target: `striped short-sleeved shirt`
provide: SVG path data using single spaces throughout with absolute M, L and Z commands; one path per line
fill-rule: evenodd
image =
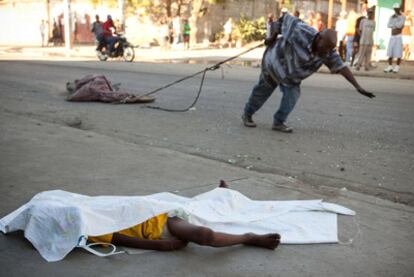
M 337 52 L 333 49 L 330 54 L 324 57 L 320 57 L 312 53 L 312 43 L 318 33 L 316 30 L 304 22 L 288 14 L 284 15 L 281 27 L 281 33 L 276 42 L 265 51 L 262 63 L 262 69 L 271 76 L 274 81 L 286 85 L 296 85 L 300 84 L 302 80 L 308 77 L 319 69 L 323 64 L 327 66 L 333 74 L 345 67 L 345 66 Z

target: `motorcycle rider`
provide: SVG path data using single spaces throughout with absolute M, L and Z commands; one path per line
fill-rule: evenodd
M 113 52 L 114 50 L 114 46 L 117 41 L 117 37 L 113 35 L 111 28 L 113 28 L 114 32 L 116 32 L 116 28 L 112 19 L 111 15 L 107 15 L 107 20 L 103 23 L 102 27 L 103 29 L 103 33 L 105 41 L 109 46 L 109 53 Z

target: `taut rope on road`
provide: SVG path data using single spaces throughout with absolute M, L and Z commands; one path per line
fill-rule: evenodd
M 264 43 L 260 43 L 260 44 L 246 50 L 236 55 L 224 60 L 193 74 L 184 77 L 173 82 L 153 90 L 149 92 L 144 94 L 143 96 L 148 96 L 159 92 L 167 88 L 184 81 L 188 79 L 193 78 L 201 74 L 202 76 L 198 92 L 194 100 L 188 107 L 181 109 L 175 109 L 165 108 L 157 106 L 144 106 L 147 108 L 156 109 L 171 112 L 184 112 L 188 111 L 195 106 L 200 96 L 203 86 L 206 74 L 209 71 L 214 71 L 218 69 L 222 65 L 243 55 L 264 45 Z

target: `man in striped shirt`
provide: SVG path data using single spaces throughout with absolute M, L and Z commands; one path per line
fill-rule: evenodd
M 284 14 L 271 28 L 274 30 L 272 38 L 266 40 L 267 48 L 264 54 L 262 62 L 262 70 L 259 81 L 253 89 L 250 98 L 246 104 L 242 118 L 244 125 L 248 127 L 257 127 L 252 118 L 253 114 L 263 105 L 278 85 L 283 95 L 280 106 L 274 116 L 272 129 L 277 131 L 286 132 L 292 132 L 292 128 L 284 124 L 288 116 L 293 109 L 300 95 L 300 85 L 302 80 L 308 77 L 319 69 L 323 64 L 327 66 L 332 73 L 339 73 L 345 77 L 356 89 L 361 94 L 367 97 L 372 98 L 376 96 L 362 88 L 357 82 L 348 67 L 344 64 L 335 50 L 336 42 L 336 35 L 335 31 L 328 29 L 318 32 L 313 28 L 299 19 L 288 14 Z

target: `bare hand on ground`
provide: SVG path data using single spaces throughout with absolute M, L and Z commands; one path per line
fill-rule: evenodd
M 376 97 L 373 93 L 369 92 L 362 88 L 357 89 L 358 92 L 363 95 L 369 98 L 373 98 Z

